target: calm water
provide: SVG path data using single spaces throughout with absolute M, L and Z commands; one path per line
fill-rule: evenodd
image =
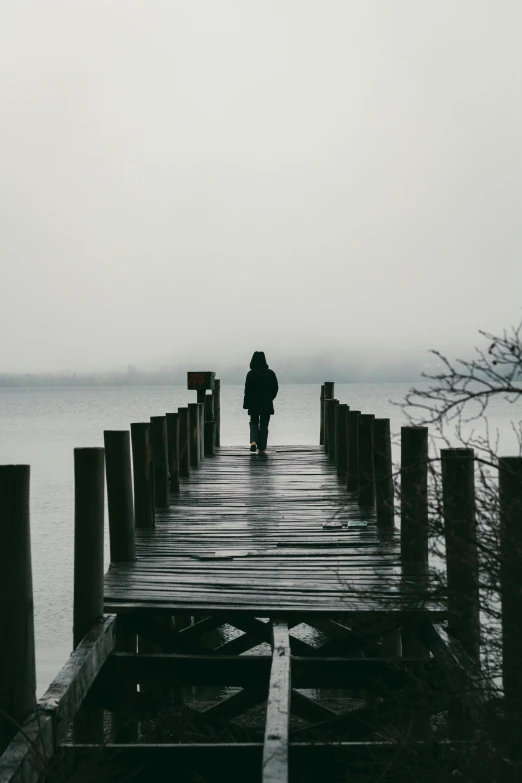
M 73 478 L 73 447 L 103 446 L 103 429 L 128 428 L 131 421 L 144 421 L 195 400 L 195 393 L 180 387 L 111 387 L 107 388 L 0 389 L 0 464 L 31 464 L 31 518 L 35 608 L 38 690 L 42 692 L 70 653 L 72 636 Z M 317 444 L 319 437 L 319 387 L 315 385 L 290 385 L 281 387 L 276 403 L 276 415 L 271 419 L 269 444 Z M 354 408 L 391 418 L 392 430 L 398 431 L 403 422 L 400 410 L 389 401 L 400 401 L 409 388 L 408 384 L 338 384 L 335 395 Z M 242 409 L 242 386 L 222 386 L 222 445 L 248 444 L 247 415 Z M 520 407 L 498 404 L 492 409 L 491 426 L 500 428 L 505 449 L 511 445 L 509 421 L 520 418 Z

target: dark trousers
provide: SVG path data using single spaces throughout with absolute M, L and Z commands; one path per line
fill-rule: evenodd
M 259 450 L 263 450 L 266 448 L 268 435 L 268 427 L 270 419 L 270 414 L 253 414 L 250 418 L 250 441 L 256 442 Z

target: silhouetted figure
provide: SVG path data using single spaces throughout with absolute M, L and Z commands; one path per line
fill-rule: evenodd
M 250 364 L 250 370 L 246 377 L 243 408 L 248 410 L 250 417 L 250 451 L 255 452 L 257 448 L 260 454 L 264 454 L 267 443 L 269 419 L 274 413 L 273 401 L 278 394 L 278 383 L 275 373 L 268 367 L 264 352 L 256 351 L 253 355 Z

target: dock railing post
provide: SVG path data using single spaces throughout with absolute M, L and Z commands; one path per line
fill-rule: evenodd
M 336 431 L 335 427 L 336 415 L 336 408 L 339 404 L 339 399 L 330 399 L 325 402 L 325 417 L 327 436 L 327 441 L 328 445 L 327 449 L 327 453 L 330 459 L 335 463 L 336 441 Z
M 130 431 L 104 431 L 106 480 L 107 488 L 111 563 L 135 562 L 135 526 L 132 488 Z M 136 688 L 132 681 L 121 681 L 120 694 L 125 706 L 112 712 L 111 732 L 114 742 L 137 740 L 138 728 L 136 719 L 129 709 L 134 707 Z M 136 635 L 118 627 L 115 652 L 128 652 L 135 653 L 137 642 Z
M 347 410 L 347 491 L 358 491 L 359 485 L 359 440 L 358 435 L 359 427 L 358 420 L 360 415 L 360 411 Z
M 375 418 L 373 425 L 374 452 L 375 487 L 376 493 L 376 511 L 377 523 L 380 527 L 394 529 L 394 491 L 390 425 L 390 420 L 386 418 Z
M 195 468 L 199 467 L 200 461 L 199 420 L 199 412 L 198 403 L 189 403 L 188 406 L 189 430 L 189 444 L 190 466 Z
M 499 462 L 499 500 L 501 543 L 501 566 L 500 575 L 502 622 L 502 638 L 503 684 L 508 714 L 515 723 L 513 735 L 516 739 L 515 753 L 520 753 L 520 729 L 522 722 L 522 529 L 522 457 L 500 457 Z
M 205 422 L 205 402 L 198 402 L 198 433 L 199 439 L 198 443 L 199 447 L 199 460 L 200 464 L 203 461 L 205 453 L 204 444 Z
M 206 394 L 205 403 L 205 414 L 204 437 L 204 452 L 205 456 L 213 456 L 215 453 L 215 431 L 216 429 L 214 407 L 214 397 L 212 392 Z
M 429 549 L 428 524 L 428 427 L 403 426 L 401 430 L 401 473 L 400 496 L 401 524 L 401 559 L 405 593 L 410 589 L 412 608 L 423 604 L 426 587 Z M 402 657 L 407 658 L 430 658 L 430 653 L 419 639 L 414 627 L 406 623 L 401 629 Z M 421 706 L 416 711 L 412 726 L 412 736 L 417 739 L 425 739 L 431 734 L 431 721 L 429 712 Z
M 373 433 L 373 423 L 375 418 L 373 414 L 360 414 L 358 418 L 359 474 L 359 504 L 362 506 L 373 507 L 375 503 L 375 483 L 374 460 Z
M 150 529 L 154 528 L 155 522 L 154 480 L 152 470 L 152 454 L 151 427 L 149 422 L 131 423 L 131 432 L 134 490 L 134 508 L 136 528 Z
M 154 491 L 155 501 L 155 508 L 168 508 L 170 500 L 169 485 L 169 471 L 166 416 L 151 416 L 152 451 L 153 459 Z
M 75 649 L 95 623 L 102 619 L 104 608 L 104 589 L 103 585 L 104 563 L 104 448 L 75 448 L 74 453 L 75 510 L 74 567 L 73 644 Z M 83 704 L 74 720 L 74 741 L 85 742 L 101 742 L 103 738 L 103 709 Z
M 336 464 L 338 476 L 345 476 L 347 469 L 347 416 L 349 409 L 348 404 L 339 404 L 336 408 Z
M 179 474 L 181 478 L 185 478 L 189 477 L 190 473 L 191 460 L 190 455 L 190 436 L 189 413 L 188 407 L 178 407 L 179 421 Z
M 166 413 L 167 436 L 168 454 L 168 467 L 170 475 L 170 492 L 178 492 L 180 488 L 180 455 L 179 412 Z
M 447 574 L 448 598 L 448 631 L 458 639 L 468 654 L 478 663 L 480 662 L 479 572 L 475 502 L 474 463 L 474 451 L 469 448 L 441 449 L 442 492 Z
M 324 445 L 324 393 L 325 387 L 322 383 L 320 394 L 320 430 L 319 445 Z
M 401 559 L 403 563 L 419 566 L 427 566 L 428 558 L 428 501 L 427 488 L 428 466 L 428 427 L 404 426 L 401 429 L 401 476 L 400 497 L 401 519 Z
M 323 397 L 324 404 L 324 448 L 326 453 L 328 453 L 329 444 L 328 443 L 328 438 L 329 434 L 328 429 L 328 401 L 333 400 L 334 396 L 334 389 L 335 385 L 334 382 L 324 382 L 324 399 Z
M 214 390 L 213 394 L 214 402 L 214 419 L 216 424 L 215 433 L 215 446 L 219 448 L 221 444 L 220 431 L 220 397 L 221 383 L 220 379 L 215 379 L 214 384 Z
M 104 431 L 105 458 L 108 510 L 110 542 L 110 556 L 111 562 L 127 562 L 135 560 L 135 526 L 132 487 L 130 437 L 129 431 Z
M 0 755 L 34 708 L 36 685 L 34 628 L 29 506 L 30 484 L 30 467 L 26 465 L 0 465 L 0 602 L 2 626 L 0 648 Z

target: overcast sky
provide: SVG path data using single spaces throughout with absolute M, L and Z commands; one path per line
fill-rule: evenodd
M 0 371 L 88 370 L 203 362 L 242 364 L 254 349 L 265 350 L 269 360 L 333 353 L 351 360 L 401 362 L 431 347 L 457 350 L 474 344 L 477 328 L 498 329 L 520 319 L 522 300 L 522 3 L 518 0 L 19 0 L 0 2 Z

